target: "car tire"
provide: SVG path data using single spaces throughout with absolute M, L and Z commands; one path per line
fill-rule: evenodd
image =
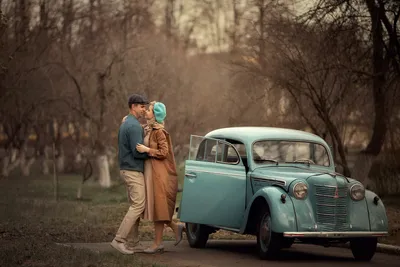
M 203 248 L 205 247 L 209 237 L 210 232 L 207 226 L 200 224 L 186 223 L 187 238 L 189 243 L 190 247 L 195 248 Z
M 377 238 L 356 238 L 358 239 L 354 239 L 350 240 L 350 246 L 352 253 L 354 257 L 357 261 L 370 261 L 373 257 L 376 251 L 377 243 Z
M 271 216 L 268 208 L 264 207 L 259 214 L 259 219 L 257 225 L 257 248 L 259 256 L 262 260 L 270 259 L 275 259 L 278 255 L 279 251 L 282 247 L 283 243 L 283 238 L 282 234 L 274 233 L 271 228 Z

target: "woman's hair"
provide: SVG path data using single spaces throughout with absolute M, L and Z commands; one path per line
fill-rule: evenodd
M 155 103 L 158 101 L 151 101 L 149 104 L 149 108 L 150 110 L 150 106 L 153 110 Z
M 127 115 L 123 117 L 122 122 L 122 123 L 127 119 L 128 115 Z

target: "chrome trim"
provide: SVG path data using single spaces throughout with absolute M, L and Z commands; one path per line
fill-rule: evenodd
M 365 199 L 365 187 L 360 183 L 354 183 L 354 184 L 350 186 L 349 191 L 350 198 L 354 201 L 360 201 L 364 199 Z M 357 200 L 352 197 L 352 193 L 350 192 L 352 192 L 352 188 L 357 185 L 361 185 L 364 189 L 364 197 L 361 199 Z
M 297 182 L 293 185 L 292 192 L 293 196 L 297 199 L 302 200 L 304 200 L 308 195 L 309 186 L 304 182 L 300 181 L 298 182 Z M 299 184 L 301 183 L 305 185 L 306 185 L 307 189 L 307 192 L 304 198 L 298 198 L 294 192 L 295 187 Z
M 255 176 L 251 176 L 252 179 L 259 180 L 263 180 L 263 181 L 265 180 L 274 182 L 283 183 L 283 186 L 286 186 L 286 181 L 282 179 L 276 178 L 264 178 Z
M 347 216 L 347 213 L 340 214 L 339 212 L 339 214 L 335 213 L 334 214 L 322 213 L 317 212 L 316 214 L 326 216 Z M 334 223 L 333 225 L 335 225 Z
M 238 161 L 234 162 L 230 162 L 218 161 L 218 159 L 215 163 L 223 164 L 232 165 L 238 165 L 240 162 L 239 158 Z
M 315 184 L 314 186 L 321 187 L 325 187 L 336 188 L 339 186 L 331 185 L 325 185 Z M 341 187 L 343 188 L 346 186 Z
M 195 178 L 197 177 L 197 175 L 189 173 L 185 173 L 185 176 Z
M 240 175 L 242 174 L 234 174 L 226 173 L 218 172 L 206 171 L 199 169 L 191 169 L 190 171 L 198 172 L 203 173 L 207 173 L 221 175 L 230 176 L 243 177 L 244 179 L 245 175 L 246 174 Z
M 388 232 L 377 232 L 359 231 L 355 231 L 353 232 L 284 232 L 283 235 L 285 237 L 295 237 L 299 238 L 303 237 L 310 238 L 314 237 L 325 238 L 342 238 L 363 237 L 373 237 L 388 236 Z
M 345 205 L 340 205 L 326 204 L 321 204 L 317 203 L 316 205 L 318 206 L 333 207 L 348 207 Z
M 339 198 L 346 198 L 347 196 L 348 195 L 344 196 L 339 196 L 337 197 L 328 195 L 320 194 L 314 194 L 315 196 L 319 196 L 323 197 L 332 198 L 338 199 Z

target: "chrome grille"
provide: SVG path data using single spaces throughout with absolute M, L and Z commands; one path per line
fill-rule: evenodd
M 347 210 L 347 205 L 348 187 L 325 186 L 321 185 L 315 185 L 316 211 L 316 215 L 318 227 L 318 231 L 344 231 L 349 230 L 348 217 Z

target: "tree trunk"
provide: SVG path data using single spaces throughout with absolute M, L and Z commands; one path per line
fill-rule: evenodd
M 115 165 L 115 157 L 113 153 L 109 153 L 108 158 L 108 160 L 109 168 L 113 168 Z
M 110 175 L 108 158 L 106 154 L 101 154 L 96 156 L 96 161 L 98 169 L 99 179 L 99 183 L 101 187 L 108 188 L 111 186 L 111 179 Z
M 258 42 L 259 42 L 258 47 L 258 59 L 263 70 L 265 69 L 265 63 L 266 65 L 265 58 L 265 40 L 264 36 L 265 20 L 265 5 L 264 0 L 259 0 L 258 2 L 259 20 L 258 22 L 259 26 L 260 34 Z
M 172 34 L 173 34 L 174 18 L 174 5 L 175 0 L 167 0 L 167 2 L 165 6 L 165 33 L 168 39 L 171 38 Z
M 65 169 L 65 157 L 64 150 L 62 148 L 58 151 L 58 154 L 56 158 L 56 163 L 57 173 L 63 173 Z
M 27 155 L 27 145 L 25 144 L 23 144 L 21 148 L 20 157 L 20 162 L 21 174 L 24 176 L 29 176 L 30 174 L 30 168 L 34 161 L 34 157 L 28 158 Z
M 45 146 L 43 152 L 42 159 L 41 157 L 42 172 L 44 175 L 48 175 L 50 173 L 49 171 L 49 167 L 48 162 L 49 158 L 47 146 Z
M 30 170 L 32 165 L 35 161 L 35 159 L 34 157 L 28 158 L 26 158 L 25 153 L 22 153 L 21 158 L 20 164 L 21 170 L 22 175 L 27 177 L 28 176 L 30 175 Z
M 10 172 L 16 168 L 20 163 L 20 158 L 17 158 L 17 149 L 11 148 L 9 151 L 10 154 L 5 156 L 2 161 L 3 168 L 2 169 L 2 176 L 7 177 L 9 176 Z
M 77 151 L 75 155 L 75 160 L 74 160 L 76 165 L 79 166 L 81 165 L 83 159 L 82 155 L 80 151 Z
M 369 0 L 365 0 L 371 17 L 371 27 L 373 42 L 373 51 L 372 62 L 374 75 L 373 80 L 373 95 L 375 116 L 372 137 L 366 149 L 357 157 L 353 173 L 353 177 L 363 183 L 365 187 L 370 186 L 372 181 L 367 177 L 370 171 L 373 163 L 381 151 L 387 131 L 387 123 L 388 111 L 386 105 L 386 95 L 385 88 L 386 80 L 385 76 L 388 67 L 388 63 L 384 58 L 384 42 L 382 30 L 381 18 L 379 12 L 379 7 L 375 6 L 375 1 Z
M 373 185 L 372 181 L 369 178 L 369 173 L 374 162 L 377 157 L 378 156 L 368 153 L 362 152 L 357 155 L 352 173 L 352 178 L 353 178 L 363 183 L 363 185 L 367 188 L 371 188 Z

